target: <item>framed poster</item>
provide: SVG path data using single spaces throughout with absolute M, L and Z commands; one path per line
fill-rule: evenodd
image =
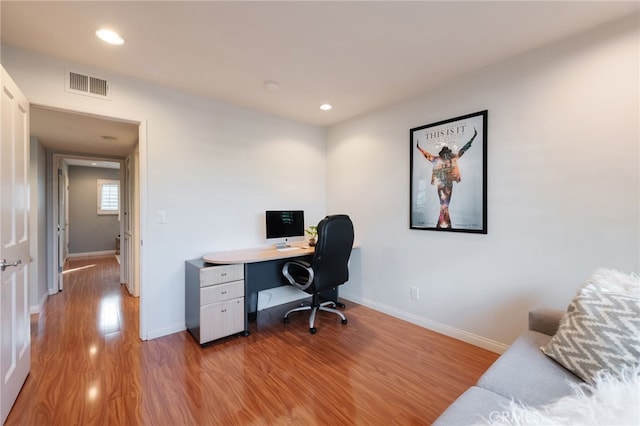
M 487 110 L 474 113 L 410 129 L 410 229 L 479 233 L 487 234 Z

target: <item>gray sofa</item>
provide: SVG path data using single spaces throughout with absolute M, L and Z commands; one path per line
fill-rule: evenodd
M 545 345 L 557 331 L 561 319 L 565 312 L 560 310 L 542 307 L 534 307 L 529 313 L 529 330 L 522 334 L 495 362 L 481 377 L 476 384 L 463 393 L 453 404 L 446 409 L 433 424 L 438 426 L 483 424 L 490 421 L 502 412 L 507 411 L 512 400 L 520 402 L 527 406 L 540 406 L 572 393 L 570 383 L 582 383 L 582 380 L 542 353 L 540 347 Z

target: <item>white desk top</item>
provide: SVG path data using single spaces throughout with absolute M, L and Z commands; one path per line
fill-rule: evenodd
M 236 250 L 215 252 L 204 255 L 202 258 L 205 262 L 216 264 L 231 264 L 252 263 L 278 259 L 283 259 L 307 255 L 314 253 L 314 247 L 310 247 L 306 245 L 294 245 L 291 247 L 297 247 L 297 249 L 285 251 L 279 251 L 273 247 Z

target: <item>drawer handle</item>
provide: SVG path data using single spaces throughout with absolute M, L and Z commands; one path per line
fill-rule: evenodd
M 226 307 L 224 310 L 223 308 L 221 312 L 223 313 L 227 312 L 227 311 Z
M 221 273 L 222 278 L 223 277 L 227 275 L 227 273 Z
M 221 294 L 223 295 L 227 294 L 227 291 L 222 291 Z

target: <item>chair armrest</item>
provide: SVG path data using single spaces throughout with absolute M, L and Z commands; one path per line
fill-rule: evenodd
M 296 259 L 297 260 L 292 260 L 285 263 L 287 264 L 283 265 L 286 267 L 291 264 L 295 266 L 299 266 L 305 269 L 309 269 L 311 268 L 311 264 L 308 262 L 302 260 Z
M 282 271 L 284 276 L 289 282 L 292 285 L 302 290 L 307 290 L 312 284 L 314 277 L 314 272 L 310 264 L 307 262 L 299 260 L 295 260 L 284 263 Z
M 565 311 L 555 308 L 543 306 L 534 306 L 529 312 L 529 330 L 543 333 L 551 336 L 555 335 L 558 329 L 560 322 L 564 315 Z

